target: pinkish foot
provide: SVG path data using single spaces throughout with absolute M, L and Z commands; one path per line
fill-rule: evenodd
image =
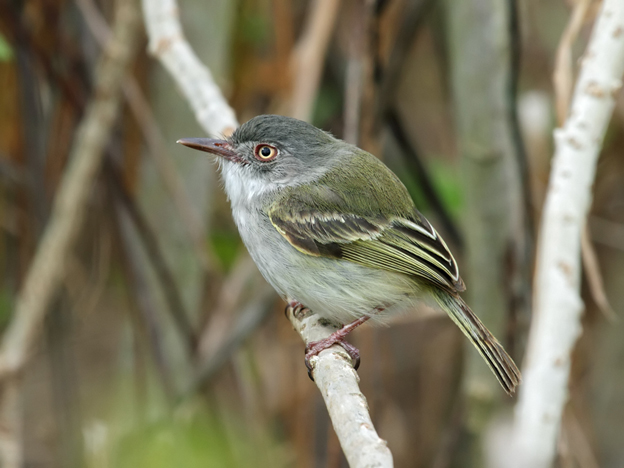
M 354 362 L 354 369 L 357 370 L 360 364 L 360 356 L 359 351 L 356 347 L 345 341 L 345 337 L 352 331 L 360 325 L 367 321 L 371 317 L 367 316 L 364 316 L 344 326 L 340 329 L 333 333 L 328 337 L 322 340 L 311 342 L 306 346 L 305 363 L 308 370 L 309 377 L 313 380 L 312 372 L 313 368 L 310 362 L 311 357 L 318 355 L 322 351 L 336 344 L 342 346 Z

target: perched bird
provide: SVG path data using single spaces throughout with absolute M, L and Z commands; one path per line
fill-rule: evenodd
M 292 304 L 301 304 L 328 320 L 346 325 L 326 339 L 307 345 L 306 364 L 313 355 L 334 344 L 341 344 L 358 363 L 358 350 L 343 339 L 348 333 L 366 320 L 381 321 L 389 316 L 407 310 L 421 300 L 436 305 L 445 311 L 474 345 L 507 393 L 512 395 L 521 378 L 516 365 L 500 344 L 458 295 L 465 289 L 455 260 L 443 239 L 415 206 L 405 187 L 392 171 L 374 156 L 303 121 L 276 115 L 260 115 L 243 124 L 226 140 L 196 138 L 178 140 L 181 144 L 219 156 L 225 188 L 240 235 L 261 273 L 280 295 Z

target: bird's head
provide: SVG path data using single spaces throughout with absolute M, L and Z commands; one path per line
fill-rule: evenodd
M 260 115 L 243 124 L 227 139 L 190 138 L 178 140 L 180 144 L 220 156 L 227 192 L 231 183 L 246 184 L 258 191 L 266 191 L 309 182 L 319 177 L 336 164 L 349 150 L 349 145 L 335 138 L 328 133 L 300 120 L 276 115 Z

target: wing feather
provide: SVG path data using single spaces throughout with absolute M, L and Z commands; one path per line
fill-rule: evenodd
M 389 219 L 379 216 L 374 219 L 352 214 L 306 210 L 304 216 L 274 208 L 269 211 L 270 220 L 275 227 L 295 248 L 308 255 L 338 258 L 354 262 L 369 267 L 392 271 L 424 279 L 444 289 L 454 292 L 463 291 L 465 287 L 459 275 L 457 264 L 444 241 L 428 222 L 415 210 L 414 218 L 410 219 L 400 217 Z

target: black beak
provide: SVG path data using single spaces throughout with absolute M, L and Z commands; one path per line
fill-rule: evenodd
M 244 160 L 238 156 L 236 152 L 232 150 L 227 140 L 200 138 L 184 138 L 177 141 L 178 143 L 191 148 L 210 153 L 220 156 L 230 161 L 237 163 L 242 163 Z

